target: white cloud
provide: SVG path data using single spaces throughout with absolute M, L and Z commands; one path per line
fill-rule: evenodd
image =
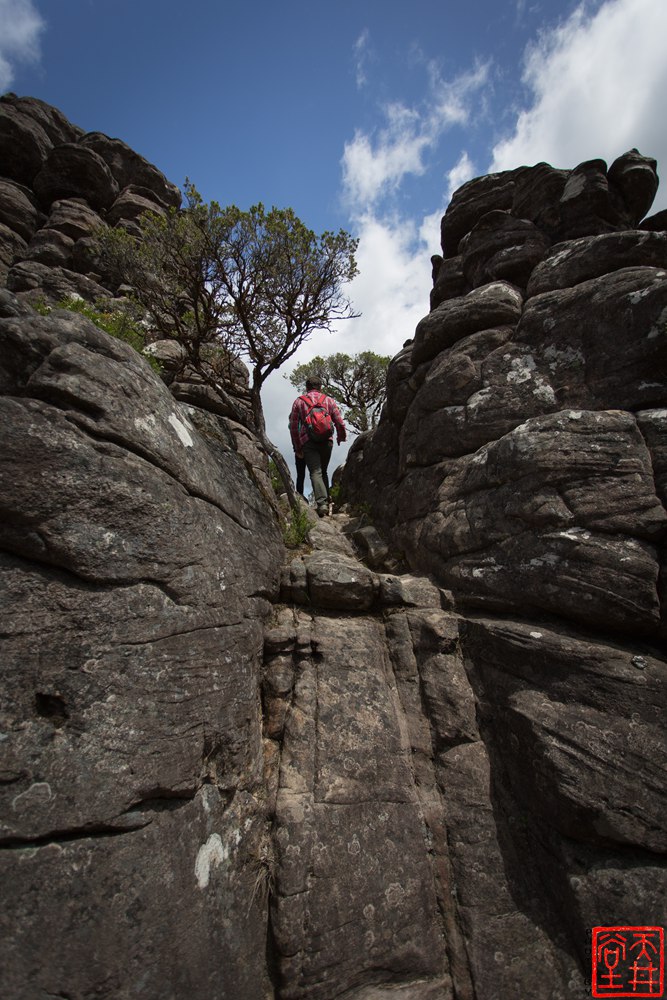
M 289 366 L 289 371 L 315 356 L 341 352 L 353 355 L 367 349 L 394 357 L 406 340 L 412 337 L 417 323 L 429 310 L 429 293 L 431 286 L 430 255 L 438 250 L 439 221 L 444 209 L 417 225 L 396 220 L 381 219 L 369 212 L 357 222 L 357 231 L 360 240 L 357 255 L 359 274 L 346 289 L 360 318 L 341 322 L 333 334 L 315 334 L 299 351 Z M 263 392 L 263 402 L 269 436 L 274 441 L 288 461 L 294 475 L 292 451 L 287 428 L 287 418 L 292 402 L 298 393 L 283 376 L 283 370 L 268 380 Z M 334 446 L 332 468 L 343 461 L 354 438 L 351 434 L 348 443 L 340 447 Z
M 358 37 L 354 45 L 355 74 L 357 86 L 360 90 L 367 83 L 366 66 L 369 56 L 369 46 L 370 34 L 366 27 Z
M 470 118 L 472 99 L 488 80 L 489 64 L 478 64 L 470 71 L 450 81 L 443 81 L 435 64 L 428 65 L 429 88 L 423 111 L 408 107 L 399 102 L 390 103 L 383 108 L 384 125 L 371 136 L 358 129 L 352 140 L 345 144 L 342 160 L 344 200 L 353 213 L 363 214 L 372 208 L 381 198 L 396 191 L 406 175 L 421 176 L 426 171 L 425 154 L 436 146 L 445 131 L 453 125 L 465 125 Z
M 447 173 L 448 187 L 447 200 L 449 201 L 453 193 L 461 186 L 476 175 L 476 169 L 467 152 L 463 151 L 458 161 L 452 169 Z
M 14 79 L 14 67 L 17 62 L 37 62 L 40 58 L 39 37 L 45 26 L 43 20 L 33 5 L 32 0 L 0 0 L 0 92 L 5 92 L 11 85 Z
M 540 37 L 526 52 L 523 81 L 531 93 L 531 105 L 518 116 L 513 134 L 496 144 L 490 169 L 494 171 L 545 160 L 558 167 L 570 168 L 588 158 L 601 157 L 609 162 L 633 146 L 658 160 L 658 164 L 667 163 L 667 133 L 664 123 L 667 94 L 667 64 L 664 41 L 667 36 L 667 4 L 661 0 L 606 0 L 593 14 L 583 2 L 568 19 Z M 652 212 L 667 206 L 667 192 L 658 193 Z

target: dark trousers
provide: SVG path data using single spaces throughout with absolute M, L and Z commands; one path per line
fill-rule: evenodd
M 303 496 L 304 494 L 304 489 L 306 466 L 305 458 L 300 458 L 295 455 L 296 479 L 296 492 Z
M 332 452 L 333 441 L 319 443 L 307 440 L 303 447 L 304 458 L 309 472 L 316 504 L 318 508 L 326 506 L 328 502 L 329 488 L 328 467 Z

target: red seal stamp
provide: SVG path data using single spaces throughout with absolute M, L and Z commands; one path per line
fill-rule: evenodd
M 594 927 L 592 933 L 592 996 L 596 998 L 619 997 L 663 997 L 664 987 L 664 928 L 652 926 L 618 926 L 614 927 Z

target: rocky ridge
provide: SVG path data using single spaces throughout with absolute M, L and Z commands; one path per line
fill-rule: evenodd
M 161 380 L 134 351 L 72 312 L 34 313 L 31 300 L 73 294 L 123 293 L 94 269 L 76 273 L 54 256 L 60 213 L 76 246 L 74 216 L 135 225 L 122 206 L 139 198 L 169 205 L 160 173 L 115 139 L 84 133 L 42 102 L 10 95 L 0 101 L 0 146 L 10 171 L 0 182 L 0 224 L 26 243 L 49 247 L 49 263 L 11 256 L 0 301 L 0 453 L 4 705 L 0 722 L 0 875 L 4 892 L 0 965 L 3 994 L 23 1000 L 51 997 L 163 1000 L 297 1000 L 508 1000 L 519 995 L 555 1000 L 589 996 L 591 926 L 664 923 L 665 853 L 663 586 L 665 516 L 664 399 L 664 237 L 659 220 L 642 222 L 658 184 L 654 163 L 633 152 L 606 171 L 600 160 L 566 172 L 542 165 L 472 182 L 456 194 L 443 223 L 443 256 L 435 260 L 432 311 L 391 366 L 389 403 L 378 429 L 352 448 L 343 483 L 355 502 L 373 509 L 373 522 L 344 513 L 312 524 L 309 547 L 286 553 L 263 459 L 250 428 L 238 425 L 196 385 L 169 375 L 170 345 L 155 345 L 166 367 Z

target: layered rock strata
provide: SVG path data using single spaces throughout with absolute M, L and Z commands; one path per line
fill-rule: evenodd
M 367 505 L 395 553 L 450 591 L 479 738 L 444 751 L 434 743 L 437 782 L 443 796 L 457 900 L 477 998 L 515 995 L 493 984 L 511 954 L 519 968 L 511 927 L 533 927 L 585 971 L 587 934 L 594 925 L 664 924 L 666 822 L 664 713 L 667 689 L 665 577 L 666 511 L 664 430 L 667 424 L 667 237 L 661 215 L 642 221 L 658 186 L 654 162 L 634 150 L 610 166 L 596 160 L 569 171 L 555 171 L 545 164 L 471 181 L 456 193 L 442 223 L 442 257 L 434 258 L 431 310 L 390 366 L 388 400 L 377 430 L 352 446 L 344 476 L 346 495 Z M 545 972 L 554 994 L 521 987 L 522 995 L 580 996 L 566 962 Z M 485 946 L 498 958 L 491 971 L 481 960 Z M 507 881 L 507 897 L 493 882 L 500 870 Z M 433 725 L 428 699 L 422 702 Z
M 133 230 L 146 203 L 160 210 L 177 203 L 176 188 L 120 141 L 80 130 L 42 102 L 8 95 L 0 101 L 0 255 L 11 291 L 0 291 L 0 564 L 3 702 L 0 723 L 0 993 L 21 1000 L 58 996 L 107 1000 L 337 1000 L 510 1000 L 569 1000 L 590 995 L 590 930 L 594 925 L 664 925 L 665 783 L 664 546 L 667 496 L 664 213 L 644 220 L 658 183 L 653 162 L 633 151 L 607 169 L 599 160 L 565 172 L 543 164 L 473 181 L 456 194 L 443 223 L 443 255 L 435 259 L 432 310 L 390 368 L 388 404 L 378 429 L 352 448 L 343 483 L 352 501 L 372 509 L 375 524 L 341 515 L 311 525 L 309 545 L 287 559 L 258 441 L 180 365 L 172 343 L 155 345 L 163 380 L 130 348 L 69 311 L 38 315 L 29 302 L 114 293 L 113 281 L 97 269 L 89 234 L 101 221 Z

